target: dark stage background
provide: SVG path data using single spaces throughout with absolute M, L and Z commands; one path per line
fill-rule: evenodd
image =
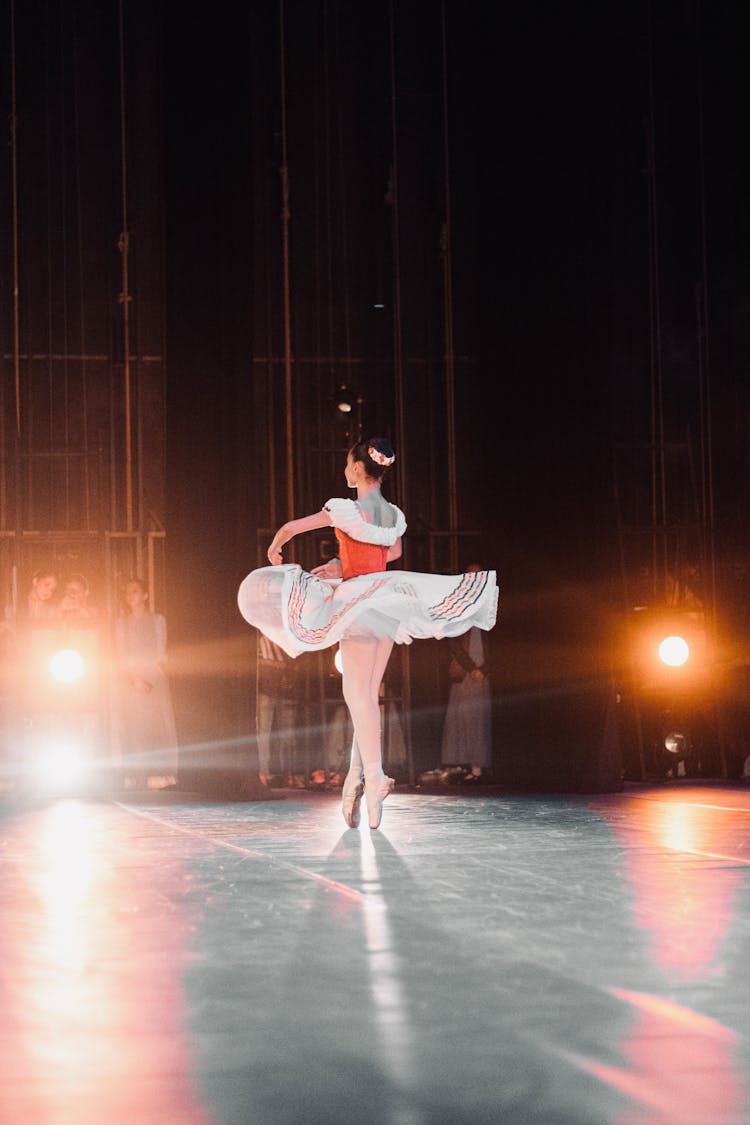
M 98 438 L 83 434 L 83 450 L 105 449 L 97 528 L 127 524 L 122 441 L 122 228 L 130 230 L 135 422 L 135 531 L 167 530 L 159 596 L 169 620 L 185 739 L 244 735 L 252 725 L 252 641 L 236 610 L 236 588 L 290 507 L 302 515 L 343 489 L 342 464 L 352 434 L 335 419 L 331 401 L 342 384 L 360 393 L 362 429 L 393 434 L 401 457 L 389 491 L 410 520 L 404 564 L 418 570 L 479 559 L 498 570 L 502 601 L 493 654 L 496 691 L 516 735 L 540 701 L 609 681 L 614 627 L 645 564 L 654 588 L 688 556 L 701 562 L 717 617 L 733 621 L 735 647 L 746 625 L 749 313 L 747 5 L 733 2 L 490 6 L 471 3 L 228 3 L 192 12 L 175 3 L 2 3 L 3 114 L 17 125 L 18 200 L 14 210 L 10 145 L 2 157 L 3 528 L 77 528 L 81 512 L 54 513 L 57 478 L 38 476 L 14 501 L 14 464 L 74 439 L 52 433 L 46 402 L 64 386 L 59 414 L 80 418 L 96 408 Z M 435 645 L 424 643 L 411 653 L 418 764 L 429 765 L 442 714 Z M 36 391 L 32 355 L 98 355 L 101 371 L 79 380 L 75 361 L 46 361 Z M 282 175 L 288 166 L 288 312 L 285 319 Z M 13 232 L 20 239 L 20 309 L 14 301 Z M 303 566 L 317 562 L 318 543 L 297 549 Z M 453 355 L 453 399 L 445 356 Z
M 542 5 L 497 16 L 478 5 L 446 5 L 456 354 L 467 359 L 457 378 L 457 460 L 461 526 L 482 530 L 482 548 L 505 577 L 505 590 L 617 576 L 618 552 L 612 464 L 616 440 L 649 440 L 653 336 L 652 259 L 658 250 L 660 342 L 667 438 L 701 440 L 697 289 L 707 290 L 717 531 L 726 547 L 747 537 L 747 516 L 737 483 L 746 471 L 747 243 L 745 131 L 748 101 L 742 56 L 749 18 L 743 4 L 627 6 L 592 13 L 590 5 Z M 277 355 L 281 351 L 278 6 L 226 8 L 220 21 L 168 19 L 165 25 L 166 250 L 169 266 L 170 528 L 224 575 L 229 557 L 241 568 L 271 505 L 247 480 L 263 472 L 262 440 L 252 421 L 251 360 L 267 354 L 267 316 Z M 386 291 L 385 320 L 393 316 L 393 274 L 388 186 L 392 163 L 388 5 L 287 6 L 287 109 L 290 176 L 293 352 L 296 358 L 343 348 L 345 330 L 375 375 L 365 392 L 364 430 L 393 429 L 392 327 L 369 306 Z M 444 194 L 440 5 L 405 3 L 393 5 L 404 207 L 400 254 L 405 355 L 441 366 L 443 301 L 439 240 Z M 440 412 L 416 376 L 406 394 L 407 517 L 448 524 L 440 463 Z M 294 439 L 301 449 L 316 443 L 315 419 L 302 416 Z M 341 472 L 334 458 L 322 488 L 341 489 Z M 655 162 L 657 231 L 649 186 L 649 160 Z M 330 215 L 346 179 L 346 216 Z M 274 515 L 285 516 L 282 480 Z M 222 462 L 219 479 L 199 470 Z M 213 607 L 220 615 L 228 600 L 223 591 Z

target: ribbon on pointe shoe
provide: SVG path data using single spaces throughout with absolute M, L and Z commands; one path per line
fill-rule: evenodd
M 372 830 L 379 828 L 382 817 L 383 802 L 395 787 L 395 779 L 384 775 L 382 779 L 369 787 L 365 786 L 365 796 L 367 802 L 369 825 Z
M 360 804 L 364 789 L 362 778 L 356 774 L 346 776 L 342 789 L 342 813 L 347 826 L 351 828 L 358 828 L 360 819 Z

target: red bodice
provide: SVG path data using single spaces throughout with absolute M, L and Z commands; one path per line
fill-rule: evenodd
M 386 570 L 388 547 L 366 543 L 354 539 L 336 527 L 335 533 L 339 546 L 339 551 L 342 568 L 342 579 L 347 579 L 365 574 L 382 572 Z

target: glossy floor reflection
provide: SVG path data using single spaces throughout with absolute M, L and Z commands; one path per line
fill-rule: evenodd
M 71 799 L 3 810 L 0 895 L 2 1022 L 0 1026 L 0 1121 L 15 1125 L 256 1125 L 305 1122 L 404 1125 L 499 1122 L 511 1125 L 737 1125 L 750 1122 L 749 1064 L 750 792 L 741 785 L 672 784 L 598 796 L 450 795 L 396 794 L 386 805 L 381 833 L 346 830 L 334 795 L 290 791 L 282 801 L 211 805 L 183 793 L 119 801 Z

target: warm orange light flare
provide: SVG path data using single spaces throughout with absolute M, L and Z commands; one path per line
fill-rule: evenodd
M 626 843 L 625 872 L 632 891 L 635 922 L 648 934 L 652 961 L 672 981 L 694 981 L 725 973 L 724 943 L 734 921 L 734 901 L 742 879 L 742 869 L 718 868 L 716 863 L 714 830 L 720 811 L 687 801 L 647 801 L 631 802 L 628 822 L 612 821 L 613 832 Z
M 659 656 L 663 663 L 671 667 L 681 667 L 687 662 L 690 652 L 687 642 L 681 636 L 673 635 L 665 638 L 659 646 Z
M 609 991 L 631 1009 L 635 1018 L 621 1046 L 622 1062 L 618 1067 L 602 1059 L 581 1058 L 580 1065 L 610 1087 L 623 1093 L 632 1105 L 613 1119 L 612 1125 L 632 1125 L 636 1121 L 649 1125 L 667 1121 L 736 1120 L 745 1101 L 739 1042 L 731 1030 L 712 1019 L 663 997 L 613 988 Z M 680 1050 L 675 1054 L 675 1040 L 680 1042 Z
M 49 663 L 49 669 L 52 676 L 58 683 L 73 683 L 82 678 L 85 671 L 85 666 L 83 658 L 79 652 L 73 649 L 63 649 L 54 654 Z
M 0 919 L 0 987 L 3 997 L 5 1039 L 0 1057 L 0 1085 L 3 1091 L 2 1122 L 76 1121 L 80 1125 L 150 1121 L 186 1125 L 210 1125 L 211 1115 L 203 1107 L 193 1077 L 194 1065 L 187 1035 L 182 973 L 186 962 L 184 942 L 190 926 L 178 911 L 162 911 L 168 888 L 182 878 L 179 865 L 160 865 L 144 884 L 139 856 L 129 854 L 127 828 L 112 809 L 64 800 L 21 818 L 7 828 L 3 859 L 9 869 Z

